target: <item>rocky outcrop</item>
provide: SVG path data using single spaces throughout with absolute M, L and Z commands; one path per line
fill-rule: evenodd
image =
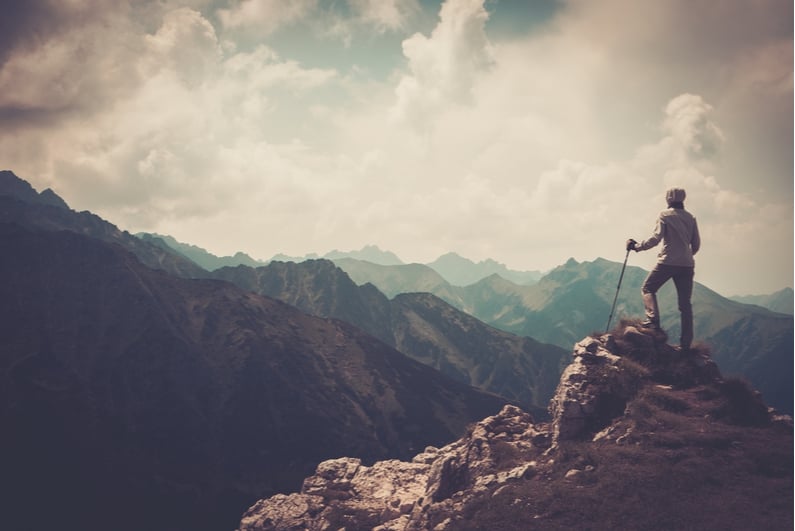
M 510 404 L 497 414 L 475 424 L 464 438 L 442 448 L 429 447 L 408 462 L 394 460 L 377 462 L 371 466 L 364 466 L 359 459 L 343 458 L 326 461 L 319 465 L 314 475 L 305 480 L 300 493 L 276 496 L 257 502 L 242 518 L 240 529 L 248 531 L 270 529 L 289 530 L 318 530 L 343 528 L 389 530 L 445 528 L 446 515 L 456 513 L 470 498 L 497 486 L 531 477 L 536 473 L 537 463 L 533 458 L 541 456 L 550 445 L 548 433 L 536 427 L 531 416 Z
M 574 346 L 572 363 L 565 370 L 549 407 L 552 420 L 537 424 L 529 414 L 509 404 L 497 414 L 472 425 L 464 437 L 441 448 L 429 447 L 409 461 L 381 461 L 367 467 L 359 459 L 343 458 L 322 462 L 313 476 L 306 479 L 300 492 L 259 501 L 242 516 L 239 531 L 361 529 L 386 530 L 428 530 L 475 529 L 466 523 L 484 504 L 521 485 L 545 485 L 557 476 L 566 482 L 583 482 L 594 471 L 596 460 L 592 457 L 567 464 L 573 444 L 640 444 L 643 424 L 627 417 L 627 410 L 639 410 L 646 394 L 698 390 L 698 394 L 719 402 L 724 383 L 705 346 L 684 353 L 666 344 L 664 335 L 651 333 L 625 321 L 611 334 L 585 338 Z M 756 393 L 740 399 L 752 414 L 744 416 L 760 427 L 782 421 L 768 410 Z M 680 398 L 666 397 L 669 402 L 679 405 Z M 791 435 L 791 419 L 784 421 Z M 712 408 L 716 419 L 720 408 Z
M 565 369 L 555 394 L 550 403 L 552 422 L 553 441 L 579 438 L 589 433 L 595 433 L 611 423 L 613 419 L 621 415 L 627 404 L 643 386 L 651 381 L 686 386 L 721 380 L 718 368 L 708 355 L 698 350 L 682 352 L 664 342 L 666 336 L 626 324 L 621 330 L 620 347 L 613 335 L 586 338 L 575 345 L 573 353 L 574 361 Z

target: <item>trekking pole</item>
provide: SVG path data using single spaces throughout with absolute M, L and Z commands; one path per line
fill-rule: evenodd
M 623 264 L 618 282 L 616 293 L 614 299 L 610 313 L 605 331 L 607 334 L 612 319 L 616 304 L 621 284 L 629 255 L 630 251 L 628 247 L 626 254 Z

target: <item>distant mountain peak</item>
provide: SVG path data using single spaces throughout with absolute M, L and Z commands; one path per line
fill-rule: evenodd
M 264 265 L 264 262 L 255 259 L 241 251 L 236 252 L 233 256 L 224 256 L 220 257 L 213 254 L 201 247 L 191 244 L 182 243 L 171 236 L 154 233 L 142 233 L 135 234 L 135 236 L 145 241 L 156 241 L 187 258 L 206 270 L 211 271 L 227 266 L 247 265 L 253 267 Z
M 461 256 L 454 252 L 448 252 L 427 265 L 433 269 L 443 277 L 451 284 L 457 286 L 466 286 L 474 284 L 492 275 L 497 274 L 504 279 L 519 285 L 531 285 L 538 281 L 543 274 L 539 271 L 517 271 L 509 269 L 506 265 L 489 258 L 476 263 L 469 259 Z
M 774 293 L 762 295 L 731 296 L 729 299 L 746 304 L 754 304 L 768 309 L 775 312 L 793 315 L 793 288 L 787 287 Z
M 390 251 L 383 251 L 376 245 L 369 244 L 356 251 L 351 251 L 345 252 L 333 250 L 322 257 L 331 260 L 335 260 L 343 258 L 351 258 L 365 261 L 380 265 L 402 265 L 403 263 L 399 257 Z

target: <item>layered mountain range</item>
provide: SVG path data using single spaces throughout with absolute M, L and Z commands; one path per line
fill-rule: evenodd
M 10 172 L 0 172 L 0 413 L 1 494 L 8 509 L 0 519 L 3 527 L 39 529 L 231 529 L 254 500 L 296 490 L 322 460 L 348 456 L 367 468 L 382 459 L 407 459 L 429 446 L 442 447 L 464 434 L 465 428 L 506 406 L 546 422 L 546 404 L 555 396 L 571 344 L 603 325 L 620 265 L 600 260 L 585 265 L 571 261 L 530 285 L 520 285 L 495 274 L 469 286 L 455 286 L 428 266 L 409 264 L 380 265 L 348 256 L 297 263 L 277 262 L 203 268 L 166 238 L 133 236 L 89 212 L 75 212 L 50 189 L 40 193 Z M 699 286 L 695 305 L 709 311 L 697 318 L 697 330 L 707 330 L 715 361 L 725 372 L 742 374 L 761 388 L 765 401 L 786 412 L 792 410 L 792 317 L 725 299 Z M 452 463 L 440 463 L 444 497 L 469 473 Z M 632 297 L 621 297 L 618 315 L 640 313 Z M 632 267 L 624 281 L 632 288 L 645 273 Z M 755 412 L 762 402 L 757 398 L 743 401 Z M 675 334 L 675 315 L 667 315 L 666 327 Z M 663 310 L 670 314 L 670 300 L 663 297 Z
M 461 434 L 467 424 L 499 410 L 508 400 L 453 380 L 345 322 L 311 316 L 287 304 L 214 279 L 183 277 L 208 273 L 172 252 L 134 237 L 91 214 L 74 212 L 51 193 L 38 194 L 8 171 L 0 175 L 0 342 L 0 457 L 0 492 L 5 506 L 0 522 L 7 529 L 231 529 L 245 508 L 258 498 L 297 487 L 320 460 L 352 454 L 364 460 L 406 457 L 431 444 L 445 444 Z
M 602 259 L 581 263 L 571 260 L 547 273 L 534 283 L 521 284 L 513 282 L 496 273 L 468 285 L 455 285 L 430 265 L 378 263 L 341 255 L 332 261 L 357 284 L 370 292 L 378 291 L 392 300 L 410 301 L 414 293 L 428 293 L 485 324 L 519 337 L 530 337 L 536 341 L 566 349 L 583 336 L 606 327 L 622 265 Z M 697 341 L 710 345 L 716 351 L 716 360 L 725 374 L 745 376 L 775 407 L 792 414 L 793 381 L 793 318 L 790 313 L 773 311 L 759 304 L 748 304 L 724 297 L 697 282 L 693 297 Z M 360 307 L 356 316 L 306 303 L 310 298 L 328 305 L 335 296 L 327 289 L 301 301 L 288 291 L 300 292 L 311 286 L 321 287 L 339 282 L 340 275 L 327 276 L 326 281 L 316 280 L 279 288 L 279 294 L 239 275 L 240 285 L 298 305 L 311 313 L 342 318 L 397 346 L 387 324 L 389 316 L 378 296 L 358 300 L 355 304 Z M 615 319 L 643 315 L 643 309 L 639 291 L 647 272 L 630 264 L 625 271 L 615 311 Z M 664 327 L 675 341 L 680 328 L 674 285 L 665 285 L 659 295 Z M 792 290 L 785 289 L 774 296 L 750 299 L 754 302 L 785 307 Z M 460 264 L 460 259 L 447 254 L 436 262 Z M 236 278 L 231 272 L 218 270 L 212 274 L 231 280 Z M 295 266 L 283 265 L 309 271 L 312 260 L 306 260 Z M 478 270 L 462 266 L 458 271 L 471 275 Z M 544 386 L 549 392 L 556 383 L 554 378 Z M 531 407 L 544 407 L 536 398 Z M 354 290 L 349 286 L 342 290 L 350 295 Z M 380 252 L 376 249 L 367 249 L 368 255 Z M 345 301 L 355 300 L 344 296 Z
M 279 253 L 266 261 L 255 259 L 241 251 L 229 256 L 217 256 L 198 246 L 181 242 L 170 236 L 143 232 L 135 236 L 158 245 L 168 247 L 210 272 L 223 267 L 233 267 L 240 265 L 255 267 L 266 265 L 270 262 L 302 262 L 321 258 L 334 261 L 351 259 L 377 265 L 388 266 L 407 265 L 394 253 L 382 250 L 374 245 L 367 245 L 356 251 L 345 251 L 334 250 L 321 256 L 315 253 L 302 256 L 290 256 Z M 487 259 L 476 263 L 455 253 L 450 252 L 425 265 L 442 277 L 445 281 L 457 286 L 465 286 L 495 274 L 521 285 L 529 285 L 538 281 L 544 275 L 539 271 L 517 271 L 491 259 Z
M 621 264 L 602 259 L 581 263 L 571 260 L 546 274 L 536 284 L 521 286 L 495 274 L 467 287 L 453 286 L 428 267 L 417 264 L 406 266 L 383 266 L 351 259 L 335 261 L 358 284 L 371 283 L 390 297 L 402 292 L 428 291 L 455 307 L 494 327 L 521 336 L 528 336 L 566 349 L 588 333 L 605 329 L 620 275 Z M 745 376 L 771 404 L 790 414 L 793 410 L 793 316 L 772 311 L 757 305 L 745 304 L 724 297 L 697 282 L 694 289 L 693 300 L 696 340 L 713 347 L 716 362 L 726 374 Z M 615 311 L 615 319 L 643 315 L 640 287 L 648 272 L 632 265 L 626 267 Z M 658 293 L 663 325 L 675 342 L 678 337 L 680 326 L 674 286 L 669 282 Z
M 543 416 L 557 380 L 565 364 L 565 351 L 558 347 L 496 329 L 457 309 L 430 293 L 404 293 L 389 299 L 371 284 L 356 285 L 344 271 L 328 260 L 310 260 L 299 263 L 275 262 L 256 268 L 242 266 L 222 268 L 212 272 L 212 277 L 230 281 L 242 288 L 279 299 L 314 315 L 337 318 L 353 324 L 418 361 L 430 366 L 455 379 L 515 401 L 533 413 Z

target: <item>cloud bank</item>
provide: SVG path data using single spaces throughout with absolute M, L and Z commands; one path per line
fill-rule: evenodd
M 476 260 L 492 257 L 516 269 L 549 269 L 569 258 L 622 260 L 624 240 L 650 232 L 668 186 L 682 186 L 688 190 L 687 207 L 697 215 L 705 242 L 696 267 L 698 280 L 726 294 L 770 292 L 792 283 L 792 5 L 775 0 L 746 3 L 684 2 L 565 2 L 552 16 L 525 33 L 501 34 L 492 23 L 502 6 L 480 0 L 447 0 L 431 10 L 416 1 L 281 2 L 269 1 L 110 2 L 24 2 L 0 42 L 0 163 L 41 188 L 52 187 L 75 208 L 92 210 L 127 230 L 166 233 L 224 255 L 241 250 L 260 258 L 378 245 L 410 261 L 430 261 L 451 250 Z M 396 68 L 379 74 L 343 58 L 368 51 Z M 317 47 L 317 62 L 295 59 L 289 52 L 305 42 Z M 654 254 L 632 255 L 638 266 L 651 267 Z

